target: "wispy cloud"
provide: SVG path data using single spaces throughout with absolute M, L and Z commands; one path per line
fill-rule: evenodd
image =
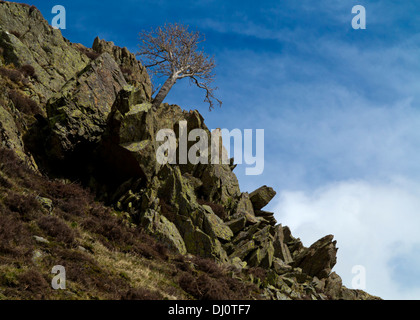
M 354 265 L 361 265 L 365 267 L 367 272 L 366 284 L 368 292 L 379 295 L 386 299 L 420 299 L 420 280 L 416 279 L 414 274 L 409 278 L 411 282 L 408 289 L 407 278 L 402 273 L 408 270 L 407 266 L 420 266 L 420 256 L 413 254 L 412 249 L 420 246 L 420 235 L 417 231 L 420 220 L 420 184 L 401 178 L 394 178 L 386 183 L 376 183 L 360 180 L 351 180 L 328 184 L 310 192 L 286 191 L 282 192 L 276 205 L 277 219 L 290 226 L 294 234 L 301 237 L 305 245 L 309 245 L 326 234 L 334 234 L 338 243 L 338 263 L 335 270 L 342 276 L 345 285 L 351 288 L 353 275 L 351 272 Z M 404 257 L 404 265 L 398 262 Z

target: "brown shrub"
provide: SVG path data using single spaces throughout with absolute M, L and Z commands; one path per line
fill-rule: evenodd
M 179 280 L 179 284 L 182 289 L 193 296 L 199 300 L 232 300 L 236 298 L 234 293 L 230 291 L 226 284 L 223 280 L 219 280 L 212 278 L 205 274 L 202 274 L 197 277 L 195 277 L 188 273 L 184 273 Z
M 30 233 L 22 222 L 11 212 L 6 208 L 0 206 L 0 251 L 3 257 L 6 255 L 9 255 L 16 258 L 20 257 L 24 258 L 29 256 L 31 252 L 33 245 L 33 241 L 32 237 Z
M 119 299 L 128 290 L 127 286 L 127 282 L 120 277 L 111 275 L 106 269 L 101 268 L 93 258 L 86 254 L 77 250 L 72 250 L 59 248 L 55 248 L 53 255 L 48 257 L 50 264 L 64 266 L 66 270 L 66 278 L 70 281 L 75 282 L 86 288 L 104 293 L 111 300 Z
M 121 296 L 121 300 L 162 300 L 162 297 L 163 298 L 161 294 L 155 291 L 151 291 L 145 288 L 130 288 L 126 293 Z
M 12 185 L 8 179 L 2 176 L 0 176 L 0 186 L 6 188 L 6 189 L 10 189 L 12 186 Z
M 209 201 L 203 200 L 205 199 L 201 199 L 197 202 L 201 205 L 206 205 L 212 208 L 213 212 L 220 218 L 223 220 L 226 220 L 227 218 L 227 214 L 223 205 L 214 203 Z
M 260 267 L 254 267 L 247 270 L 247 273 L 252 275 L 257 278 L 259 278 L 263 283 L 266 279 L 267 275 L 267 270 Z
M 41 110 L 37 103 L 30 98 L 16 90 L 10 90 L 9 92 L 9 96 L 13 103 L 16 108 L 23 113 L 30 115 L 41 113 Z
M 11 69 L 3 67 L 0 67 L 0 75 L 4 77 L 9 78 L 12 82 L 17 83 L 21 82 L 23 78 L 23 74 L 19 70 Z
M 91 49 L 85 47 L 81 45 L 76 45 L 78 46 L 74 46 L 77 50 L 86 55 L 89 59 L 93 60 L 97 59 L 100 55 L 99 53 Z
M 73 200 L 77 199 L 79 202 L 79 206 L 83 206 L 90 202 L 94 202 L 93 196 L 85 189 L 79 184 L 75 183 L 65 183 L 55 180 L 51 180 L 44 186 L 45 192 L 48 192 L 49 196 L 55 198 L 65 200 L 73 199 Z
M 34 11 L 39 9 L 36 7 L 37 6 L 32 5 L 31 4 L 29 12 L 30 14 Z
M 19 291 L 24 291 L 21 293 L 29 299 L 37 300 L 44 299 L 52 290 L 50 285 L 46 279 L 35 269 L 31 269 L 19 276 Z
M 18 213 L 21 220 L 26 221 L 30 221 L 35 219 L 40 210 L 40 205 L 36 198 L 31 194 L 26 195 L 17 193 L 10 191 L 4 200 L 4 204 L 8 207 L 8 209 L 12 212 Z
M 193 270 L 190 265 L 182 258 L 174 262 L 178 270 L 182 270 L 178 278 L 178 282 L 181 288 L 195 298 L 201 300 L 239 300 L 252 299 L 253 293 L 258 291 L 255 285 L 246 284 L 240 280 L 232 277 L 221 267 L 213 260 L 198 257 L 194 257 L 191 262 L 195 265 L 196 270 Z
M 91 59 L 92 60 L 98 59 L 97 58 L 101 55 L 98 53 L 93 51 L 89 51 L 85 53 L 87 57 Z
M 22 66 L 19 69 L 22 74 L 26 77 L 34 77 L 35 75 L 35 70 L 33 66 L 27 64 Z
M 225 276 L 225 272 L 222 268 L 222 267 L 217 264 L 214 260 L 206 258 L 204 258 L 196 256 L 197 257 L 194 257 L 192 261 L 196 266 L 197 269 L 206 273 L 216 278 L 220 278 L 224 276 Z
M 190 262 L 185 261 L 185 256 L 179 254 L 172 259 L 172 263 L 175 265 L 176 269 L 172 271 L 174 276 L 179 273 L 178 272 L 178 271 L 185 272 L 192 272 L 192 266 Z
M 0 168 L 4 173 L 10 177 L 17 178 L 23 178 L 29 173 L 29 169 L 25 166 L 22 160 L 18 158 L 13 150 L 8 149 L 0 147 Z
M 9 31 L 9 33 L 14 35 L 18 38 L 21 38 L 22 36 L 23 35 L 19 32 L 15 30 L 11 30 L 13 31 Z
M 75 237 L 75 231 L 71 229 L 66 223 L 56 217 L 52 216 L 42 216 L 37 222 L 38 226 L 50 236 L 56 239 L 58 241 L 66 243 L 64 244 L 72 245 L 76 242 Z
M 130 252 L 138 254 L 146 258 L 151 259 L 153 258 L 167 260 L 168 258 L 168 251 L 166 247 L 158 242 L 153 238 L 145 233 L 142 228 L 134 228 L 127 226 L 126 221 L 122 218 L 111 215 L 111 210 L 95 203 L 90 209 L 88 214 L 80 222 L 82 227 L 100 236 L 101 242 L 107 247 L 111 249 L 118 249 L 124 252 Z
M 168 205 L 165 200 L 161 198 L 160 200 L 161 214 L 166 217 L 169 221 L 174 222 L 176 221 L 176 214 L 173 210 L 172 206 Z
M 82 221 L 82 226 L 89 230 L 101 235 L 109 241 L 114 243 L 125 244 L 129 245 L 133 243 L 133 234 L 130 232 L 126 232 L 121 224 L 121 221 L 116 221 L 116 219 L 112 219 L 106 220 L 101 222 L 96 219 L 92 217 L 89 217 Z
M 132 69 L 131 69 L 127 67 L 120 67 L 121 71 L 124 75 L 128 75 L 126 76 L 132 75 L 133 72 Z

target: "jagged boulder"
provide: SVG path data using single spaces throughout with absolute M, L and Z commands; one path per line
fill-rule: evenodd
M 244 215 L 237 218 L 227 221 L 226 224 L 232 231 L 235 235 L 236 234 L 245 228 L 245 227 L 247 220 L 245 216 Z
M 262 218 L 266 221 L 271 225 L 273 226 L 277 225 L 277 221 L 274 216 L 274 213 L 272 212 L 264 211 L 260 210 L 256 210 L 255 212 L 255 216 L 257 217 L 261 217 Z
M 336 263 L 336 254 L 338 249 L 336 247 L 336 241 L 332 241 L 334 237 L 332 235 L 328 235 L 319 240 L 312 245 L 308 249 L 304 249 L 294 260 L 294 265 L 302 268 L 303 272 L 311 276 L 315 276 L 320 279 L 327 278 L 330 274 L 332 269 Z
M 292 256 L 292 260 L 295 260 L 297 256 L 299 256 L 305 248 L 304 247 L 300 239 L 292 236 L 290 229 L 288 226 L 283 226 L 283 232 L 284 240 L 283 240 L 289 250 L 289 251 Z
M 203 257 L 216 259 L 222 262 L 227 262 L 228 260 L 227 254 L 219 240 L 210 236 L 204 232 L 197 226 L 192 222 L 192 219 L 181 215 L 177 217 L 177 224 L 185 243 L 187 251 L 192 254 L 194 254 Z
M 149 233 L 154 235 L 163 242 L 180 254 L 186 254 L 187 250 L 184 241 L 175 225 L 162 215 L 157 212 L 153 210 L 147 210 L 143 215 L 141 219 L 141 224 Z
M 250 194 L 250 199 L 252 203 L 255 210 L 260 210 L 263 208 L 275 197 L 276 193 L 271 187 L 263 186 L 261 187 Z
M 245 223 L 248 224 L 255 224 L 259 221 L 256 217 L 254 211 L 252 203 L 249 198 L 249 194 L 247 193 L 242 193 L 237 205 L 235 214 L 231 217 L 235 220 L 240 219 L 245 219 Z
M 106 155 L 109 149 L 113 151 L 109 156 L 121 155 L 129 160 L 143 172 L 148 182 L 156 175 L 158 174 L 162 166 L 156 159 L 156 153 L 160 144 L 156 141 L 156 137 L 159 130 L 164 129 L 174 130 L 175 125 L 185 117 L 184 112 L 177 106 L 171 106 L 167 104 L 162 104 L 159 110 L 151 110 L 152 105 L 148 101 L 144 99 L 143 90 L 129 87 L 122 90 L 118 96 L 111 112 L 108 123 L 107 130 L 103 137 L 103 143 L 102 154 Z
M 260 245 L 254 252 L 246 261 L 250 266 L 261 267 L 267 269 L 271 268 L 274 256 L 274 248 L 272 242 L 273 241 L 266 241 L 266 242 Z
M 161 185 L 158 190 L 158 194 L 160 198 L 165 199 L 166 202 L 171 205 L 176 213 L 182 215 L 190 217 L 199 209 L 199 206 L 196 195 L 194 192 L 194 188 L 189 179 L 185 179 L 182 175 L 179 167 L 175 166 L 165 165 L 159 173 L 159 181 L 161 181 Z
M 227 209 L 231 209 L 236 201 L 236 200 L 241 194 L 240 190 L 239 183 L 236 176 L 232 171 L 229 165 L 219 164 L 214 165 L 207 165 L 199 177 L 203 184 L 201 191 L 204 196 L 211 201 L 224 205 Z
M 145 100 L 150 101 L 152 95 L 151 82 L 148 74 L 146 69 L 136 58 L 134 54 L 129 51 L 126 47 L 122 48 L 117 46 L 115 46 L 113 42 L 106 41 L 101 39 L 98 36 L 94 41 L 92 48 L 95 51 L 100 54 L 106 52 L 112 55 L 119 66 L 127 82 L 135 87 L 139 89 L 143 92 Z
M 10 113 L 0 104 L 0 145 L 9 149 L 14 150 L 17 156 L 32 168 L 36 168 L 36 165 L 32 157 L 26 153 L 21 133 L 16 124 L 14 119 Z
M 256 245 L 254 241 L 252 240 L 243 240 L 235 245 L 234 247 L 233 245 L 233 250 L 230 254 L 231 259 L 232 258 L 239 258 L 244 261 L 246 257 L 252 252 L 256 249 Z
M 334 272 L 329 275 L 325 282 L 325 288 L 324 288 L 327 293 L 332 299 L 337 300 L 341 298 L 341 295 L 343 286 L 341 277 L 339 276 Z
M 292 269 L 293 268 L 282 260 L 276 257 L 275 256 L 272 263 L 272 267 L 275 272 L 279 275 L 281 275 L 291 271 Z
M 113 59 L 108 53 L 104 53 L 90 64 L 75 78 L 66 83 L 59 93 L 49 100 L 47 107 L 47 111 L 49 123 L 52 132 L 51 141 L 51 154 L 58 158 L 63 158 L 65 154 L 74 151 L 80 144 L 97 144 L 105 131 L 109 114 L 118 94 L 123 88 L 128 86 L 118 66 Z
M 60 30 L 52 28 L 44 18 L 38 9 L 16 3 L 4 1 L 0 3 L 0 46 L 4 50 L 3 54 L 5 59 L 6 64 L 12 63 L 17 67 L 29 64 L 35 69 L 36 78 L 32 83 L 33 88 L 38 95 L 41 102 L 46 102 L 54 93 L 58 93 L 65 83 L 86 67 L 90 60 L 87 56 L 71 46 L 69 42 L 62 35 Z
M 278 258 L 286 264 L 290 264 L 293 260 L 288 247 L 287 246 L 284 241 L 284 234 L 282 225 L 279 225 L 275 227 L 275 233 L 273 242 L 274 250 L 274 256 Z
M 231 229 L 223 222 L 223 220 L 218 217 L 208 205 L 202 205 L 205 210 L 204 217 L 203 230 L 208 234 L 215 238 L 225 241 L 229 241 L 233 237 L 233 233 Z

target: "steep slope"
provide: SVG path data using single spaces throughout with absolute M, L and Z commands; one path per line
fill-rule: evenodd
M 276 194 L 272 188 L 264 186 L 250 194 L 241 192 L 234 170 L 235 164 L 160 164 L 156 155 L 161 143 L 155 138 L 160 129 L 170 129 L 177 133 L 177 149 L 182 145 L 182 130 L 202 129 L 211 136 L 199 111 L 186 111 L 175 105 L 162 104 L 156 111 L 151 106 L 151 83 L 146 70 L 127 49 L 97 38 L 90 49 L 64 39 L 59 31 L 51 28 L 36 7 L 1 1 L 0 6 L 0 139 L 1 143 L 0 190 L 1 234 L 0 263 L 4 276 L 0 280 L 0 293 L 5 298 L 35 298 L 38 291 L 46 299 L 130 298 L 289 299 L 375 299 L 363 291 L 345 289 L 339 276 L 332 271 L 336 261 L 337 245 L 330 234 L 307 248 L 293 235 L 288 227 L 277 224 L 273 214 L 262 210 Z M 69 290 L 61 292 L 50 289 L 51 269 L 54 265 L 64 265 L 68 270 Z M 90 193 L 96 195 L 96 203 Z

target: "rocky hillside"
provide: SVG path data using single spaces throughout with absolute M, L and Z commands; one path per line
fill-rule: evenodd
M 162 104 L 156 111 L 151 108 L 151 84 L 147 71 L 127 49 L 96 37 L 91 48 L 70 42 L 48 24 L 34 6 L 0 1 L 0 299 L 292 299 L 377 299 L 364 292 L 345 288 L 339 276 L 332 270 L 336 262 L 337 247 L 332 235 L 325 236 L 307 249 L 288 227 L 277 223 L 273 213 L 262 210 L 277 193 L 266 185 L 249 194 L 240 190 L 233 164 L 161 165 L 155 157 L 159 144 L 155 138 L 160 129 L 172 129 L 177 132 L 181 121 L 188 121 L 188 131 L 199 128 L 209 132 L 199 111 L 186 111 L 175 105 Z M 54 290 L 50 287 L 53 265 L 64 265 L 67 275 L 67 290 Z

